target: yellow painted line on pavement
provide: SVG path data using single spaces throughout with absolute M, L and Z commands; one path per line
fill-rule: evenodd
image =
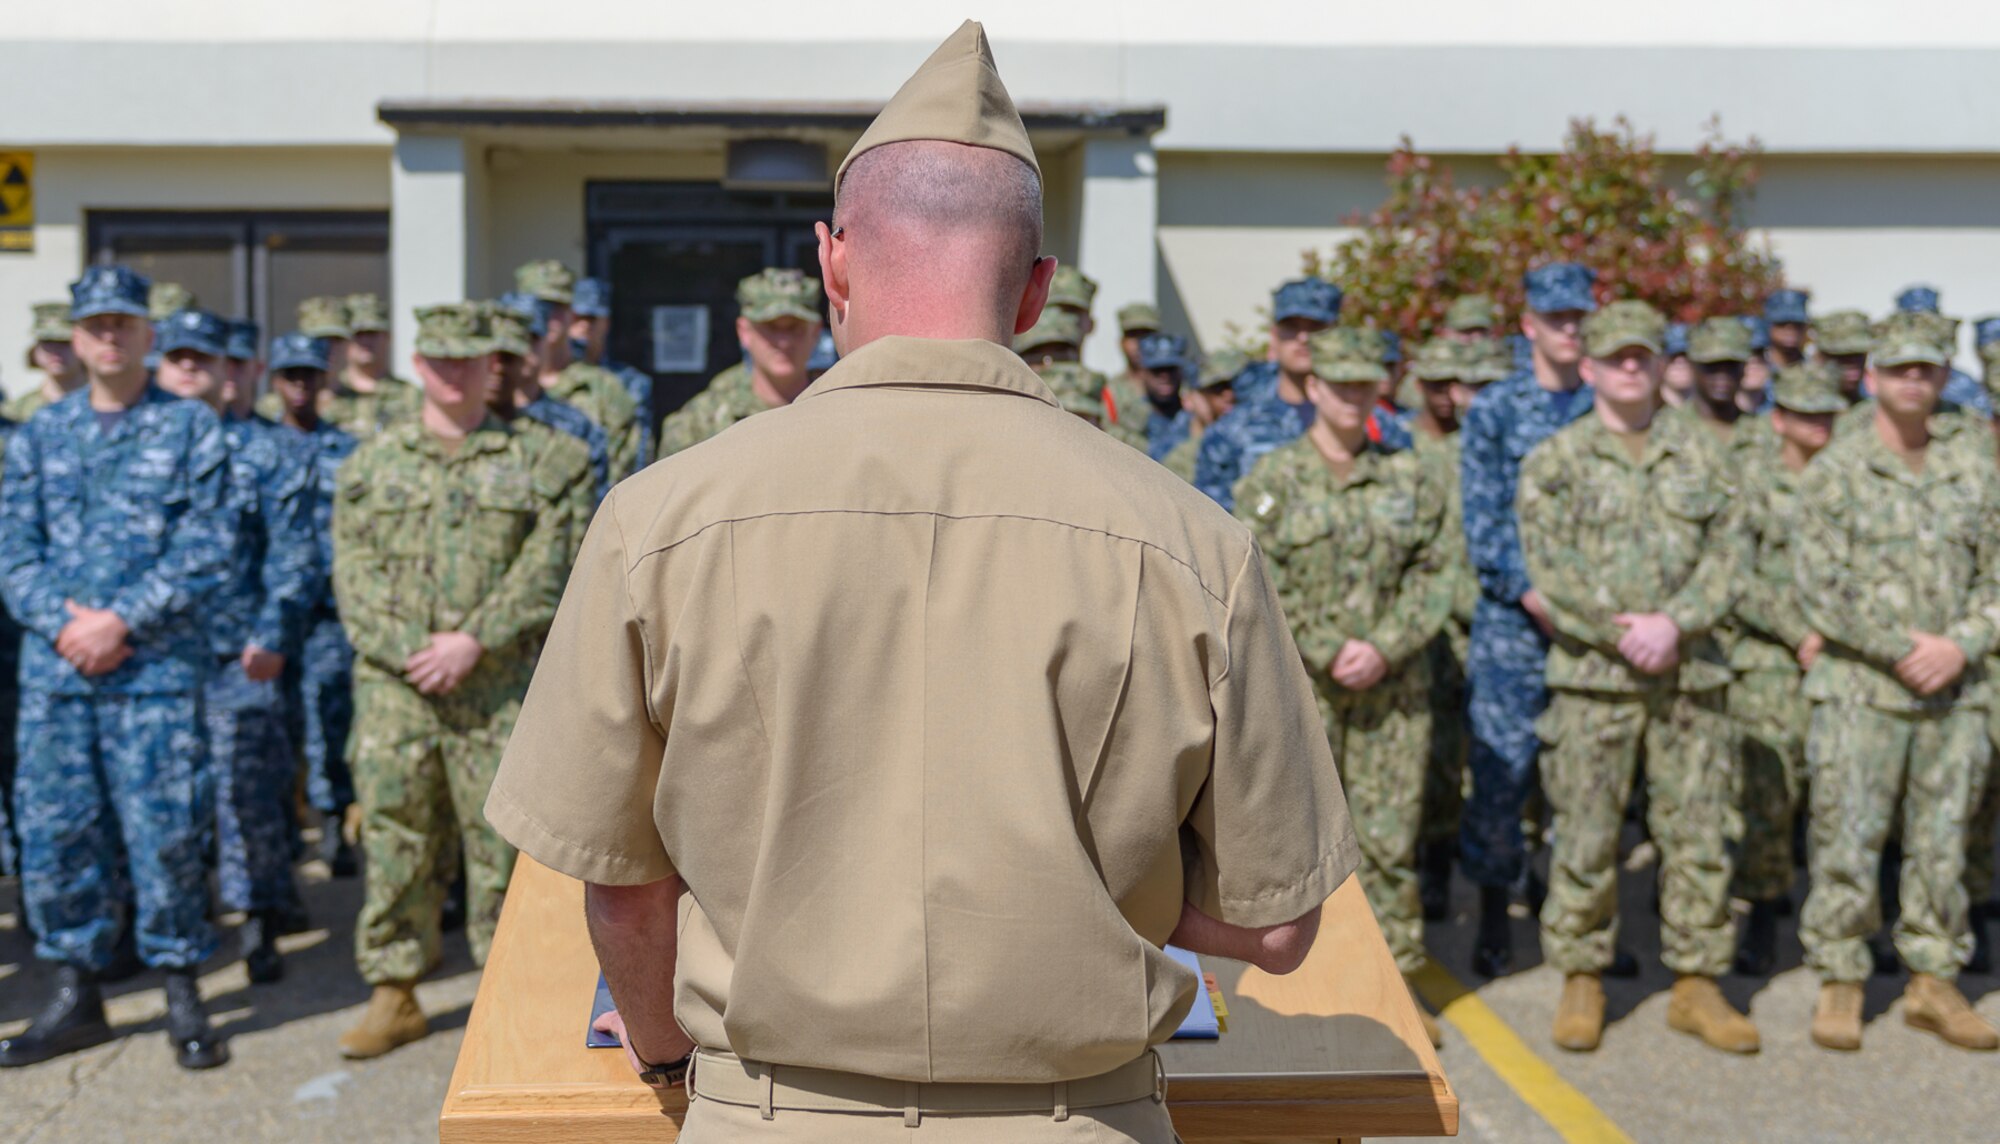
M 1458 1031 L 1485 1062 L 1569 1144 L 1634 1144 L 1633 1140 L 1581 1092 L 1567 1082 L 1548 1062 L 1533 1051 L 1491 1007 L 1434 960 L 1414 976 L 1421 995 Z

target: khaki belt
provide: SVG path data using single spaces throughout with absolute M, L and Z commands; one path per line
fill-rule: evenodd
M 1046 1113 L 1061 1121 L 1073 1110 L 1109 1106 L 1148 1098 L 1165 1101 L 1166 1079 L 1157 1054 L 1151 1050 L 1124 1066 L 1096 1076 L 1056 1083 L 918 1083 L 798 1066 L 784 1066 L 744 1060 L 728 1053 L 698 1049 L 688 1077 L 690 1092 L 701 1099 L 760 1109 L 764 1119 L 772 1119 L 776 1110 L 881 1113 L 903 1112 L 906 1124 L 916 1126 L 922 1114 Z

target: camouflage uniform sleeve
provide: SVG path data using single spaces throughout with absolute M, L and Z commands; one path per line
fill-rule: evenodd
M 1196 459 L 1194 484 L 1200 491 L 1209 496 L 1226 510 L 1233 510 L 1235 485 L 1241 477 L 1241 448 L 1233 434 L 1239 412 L 1233 411 L 1219 420 L 1203 435 Z
M 1683 637 L 1698 635 L 1711 631 L 1729 615 L 1748 562 L 1743 500 L 1734 489 L 1724 485 L 1721 507 L 1704 528 L 1701 553 L 1688 577 L 1662 610 L 1676 625 Z
M 373 465 L 371 452 L 363 449 L 341 465 L 338 474 L 332 517 L 333 551 L 332 583 L 346 635 L 357 654 L 399 676 L 408 657 L 427 643 L 430 633 L 395 614 L 396 591 L 367 502 Z
M 1302 660 L 1315 675 L 1325 675 L 1350 636 L 1336 628 L 1323 599 L 1317 599 L 1305 577 L 1289 563 L 1298 547 L 1284 539 L 1284 523 L 1300 510 L 1288 495 L 1290 483 L 1283 474 L 1285 459 L 1280 452 L 1261 457 L 1239 484 L 1236 515 L 1249 526 L 1264 561 L 1267 578 L 1276 591 L 1277 598 Z
M 312 521 L 312 471 L 296 458 L 280 456 L 280 470 L 261 492 L 262 512 L 268 541 L 261 571 L 262 601 L 249 633 L 250 644 L 291 656 L 296 655 L 303 639 L 316 581 L 318 556 Z
M 1526 568 L 1515 513 L 1515 491 L 1505 479 L 1506 460 L 1500 418 L 1494 404 L 1497 395 L 1476 397 L 1469 410 L 1462 434 L 1461 483 L 1462 513 L 1467 551 L 1480 588 L 1491 597 L 1512 604 L 1531 590 L 1530 578 Z
M 1443 536 L 1446 514 L 1442 492 L 1428 472 L 1419 467 L 1415 486 L 1417 538 L 1398 580 L 1392 601 L 1384 611 L 1385 621 L 1373 631 L 1358 636 L 1375 647 L 1392 669 L 1399 668 L 1438 636 L 1451 612 L 1455 586 L 1449 574 L 1451 556 Z
M 1796 649 L 1812 630 L 1799 603 L 1794 585 L 1788 581 L 1781 585 L 1761 576 L 1753 566 L 1744 581 L 1735 606 L 1735 615 L 1748 627 L 1776 640 L 1788 648 Z M 1756 553 L 1766 551 L 1774 542 L 1770 534 L 1782 525 L 1774 518 L 1768 485 L 1745 495 L 1744 524 L 1746 555 L 1754 564 L 1761 559 Z
M 1871 621 L 1859 598 L 1870 589 L 1867 577 L 1855 574 L 1850 538 L 1852 499 L 1841 477 L 1823 459 L 1806 469 L 1800 483 L 1793 555 L 1795 583 L 1806 620 L 1829 641 L 1850 650 L 1887 671 L 1912 650 L 1913 643 L 1905 632 L 1886 629 Z
M 1574 520 L 1569 494 L 1572 478 L 1560 449 L 1547 442 L 1530 453 L 1522 468 L 1516 506 L 1518 525 L 1514 531 L 1530 585 L 1540 594 L 1553 627 L 1565 635 L 1600 650 L 1614 653 L 1623 631 L 1612 619 L 1615 610 L 1598 602 L 1592 589 L 1593 580 L 1609 571 L 1590 567 L 1576 547 L 1571 530 Z
M 576 520 L 578 507 L 589 494 L 590 474 L 587 459 L 574 450 L 546 450 L 530 472 L 534 490 L 548 508 L 540 512 L 501 579 L 467 616 L 460 630 L 474 637 L 488 652 L 509 646 L 527 634 L 546 630 L 553 620 L 584 524 Z
M 160 559 L 138 579 L 114 595 L 108 608 L 123 620 L 133 635 L 142 637 L 168 619 L 189 614 L 206 601 L 227 579 L 240 524 L 230 499 L 228 449 L 220 421 L 204 407 L 199 408 L 189 428 L 192 438 L 185 454 L 186 507 L 173 524 Z
M 681 408 L 669 416 L 662 422 L 659 433 L 657 459 L 664 459 L 692 446 L 698 439 L 695 435 L 695 425 L 706 394 L 697 395 Z
M 1988 462 L 1981 465 L 1982 514 L 1977 526 L 1974 577 L 1963 614 L 1948 625 L 1942 634 L 1957 644 L 1972 664 L 1992 654 L 2000 637 L 2000 472 Z
M 38 433 L 31 428 L 15 434 L 6 452 L 4 478 L 0 478 L 0 583 L 8 610 L 24 626 L 53 642 L 69 619 L 62 594 L 45 566 L 49 540 L 42 515 Z

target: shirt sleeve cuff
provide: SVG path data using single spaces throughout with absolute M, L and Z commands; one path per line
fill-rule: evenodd
M 588 883 L 603 885 L 643 885 L 665 879 L 677 872 L 662 847 L 643 855 L 613 854 L 563 836 L 514 802 L 504 791 L 497 788 L 491 791 L 483 809 L 487 821 L 506 841 L 552 869 Z

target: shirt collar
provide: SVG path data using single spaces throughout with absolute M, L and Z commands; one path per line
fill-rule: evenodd
M 840 390 L 879 387 L 910 387 L 1004 391 L 1031 398 L 1056 408 L 1060 405 L 1049 387 L 1010 349 L 985 340 L 947 340 L 884 336 L 846 355 L 799 397 L 800 402 Z

